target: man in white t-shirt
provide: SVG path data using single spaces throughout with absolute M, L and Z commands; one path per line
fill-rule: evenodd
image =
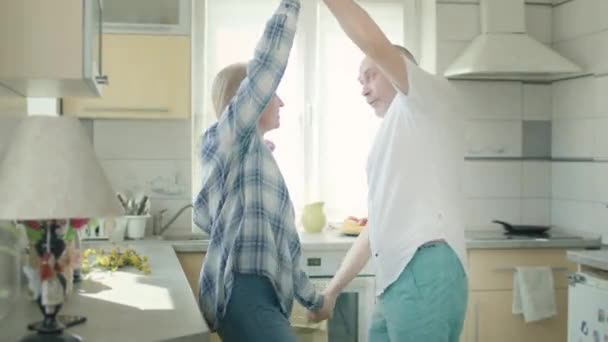
M 330 317 L 338 294 L 360 271 L 371 257 L 376 270 L 377 302 L 369 332 L 369 340 L 373 342 L 392 341 L 458 342 L 462 329 L 468 296 L 467 281 L 464 264 L 465 257 L 460 185 L 463 156 L 462 122 L 457 99 L 449 83 L 420 69 L 409 51 L 391 44 L 383 33 L 364 10 L 352 0 L 324 0 L 348 36 L 367 56 L 361 65 L 359 80 L 363 88 L 361 93 L 375 112 L 383 121 L 369 155 L 367 168 L 368 182 L 368 227 L 357 239 L 345 258 L 341 267 L 324 292 L 325 304 L 321 312 L 309 313 L 310 320 L 320 320 Z

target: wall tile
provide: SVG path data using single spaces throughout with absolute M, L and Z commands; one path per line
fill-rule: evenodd
M 445 71 L 461 54 L 466 48 L 470 43 L 470 41 L 437 41 L 437 57 L 436 55 L 437 63 L 437 74 L 442 75 Z M 454 82 L 460 82 L 458 81 L 451 81 Z
M 595 201 L 603 203 L 608 204 L 608 163 L 604 162 L 600 163 L 596 162 L 597 163 L 593 163 L 593 170 L 594 174 L 593 178 L 594 198 Z
M 471 120 L 466 123 L 466 144 L 467 142 L 466 156 L 475 157 L 520 157 L 522 154 L 522 125 L 521 121 L 513 120 Z
M 554 28 L 553 41 L 556 42 L 570 39 L 594 33 L 605 28 L 606 23 L 605 19 L 608 14 L 604 5 L 601 4 L 606 0 L 576 0 L 565 3 L 553 8 L 553 23 Z
M 448 40 L 470 41 L 478 35 L 480 34 L 480 17 L 479 6 L 475 4 L 447 4 L 437 3 L 437 33 L 439 41 Z
M 470 198 L 478 198 L 482 197 L 495 198 L 517 198 L 521 197 L 522 182 L 521 171 L 522 163 L 518 161 L 493 162 L 487 161 L 469 161 L 465 163 L 465 170 L 464 191 L 466 196 Z
M 578 230 L 589 232 L 595 232 L 594 225 L 595 219 L 593 215 L 594 211 L 595 203 L 591 202 L 570 201 L 564 200 L 554 200 L 552 202 L 552 208 L 551 212 L 552 218 L 552 225 L 562 228 Z
M 599 117 L 608 118 L 608 76 L 601 76 L 596 78 L 594 84 L 595 92 L 596 106 L 596 110 L 595 114 Z
M 550 120 L 552 111 L 552 89 L 551 85 L 537 84 L 523 84 L 523 115 L 524 119 L 541 120 Z
M 594 136 L 594 140 L 593 157 L 598 160 L 608 161 L 608 118 L 604 118 L 602 119 L 597 119 L 593 120 Z
M 552 9 L 550 6 L 526 5 L 526 31 L 530 36 L 544 44 L 551 44 L 552 40 Z
M 148 120 L 95 120 L 94 125 L 94 142 L 97 154 L 102 159 L 185 159 L 190 160 L 192 157 L 190 124 L 190 120 L 174 120 L 168 121 Z
M 592 117 L 596 114 L 595 77 L 585 77 L 553 83 L 553 94 L 552 98 L 553 118 L 585 118 Z
M 595 203 L 594 206 L 593 218 L 594 218 L 593 228 L 593 232 L 602 236 L 603 244 L 608 244 L 608 208 L 605 204 L 601 203 Z
M 522 97 L 522 84 L 519 82 L 465 81 L 457 81 L 453 83 L 464 101 L 469 118 L 480 119 L 519 119 L 523 118 Z
M 521 201 L 518 199 L 498 199 L 490 198 L 488 199 L 467 199 L 465 211 L 465 227 L 469 230 L 487 230 L 500 229 L 500 226 L 492 223 L 492 220 L 500 220 L 516 224 L 521 224 Z
M 184 199 L 191 199 L 191 189 L 190 162 L 183 160 L 103 160 L 102 164 L 115 190 L 119 192 L 130 192 L 134 194 L 144 193 L 151 198 Z
M 594 119 L 554 119 L 552 123 L 552 155 L 556 158 L 589 158 L 593 157 L 594 149 Z
M 552 193 L 554 199 L 586 201 L 592 201 L 594 198 L 594 170 L 593 163 L 573 162 L 554 162 L 552 172 Z
M 602 31 L 584 36 L 571 40 L 555 43 L 553 44 L 553 48 L 561 54 L 583 68 L 583 74 L 604 74 L 608 73 L 608 31 Z
M 521 203 L 522 207 L 522 224 L 541 225 L 551 225 L 551 199 L 523 199 Z
M 552 184 L 551 180 L 552 174 L 551 170 L 552 166 L 552 162 L 534 161 L 524 161 L 522 167 L 522 196 L 525 198 L 551 198 L 551 190 Z

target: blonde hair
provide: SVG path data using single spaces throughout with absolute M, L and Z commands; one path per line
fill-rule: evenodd
M 397 48 L 401 53 L 415 64 L 417 65 L 417 62 L 412 53 L 406 48 L 402 46 L 397 44 L 393 44 L 393 46 Z
M 231 100 L 235 95 L 240 85 L 246 76 L 246 63 L 235 63 L 223 68 L 215 77 L 212 86 L 212 92 L 211 96 L 214 109 L 217 118 L 219 119 Z

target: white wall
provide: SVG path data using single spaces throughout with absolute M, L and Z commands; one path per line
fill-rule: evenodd
M 483 160 L 467 160 L 464 184 L 466 199 L 466 229 L 500 229 L 490 223 L 495 218 L 515 223 L 538 224 L 549 224 L 551 220 L 551 163 L 547 160 L 529 160 L 523 158 L 523 120 L 538 120 L 548 122 L 551 118 L 551 85 L 529 84 L 520 82 L 454 81 L 469 104 L 467 115 L 467 157 L 487 158 Z M 437 0 L 437 73 L 441 74 L 447 67 L 480 32 L 479 1 Z M 550 44 L 552 9 L 549 2 L 536 1 L 526 5 L 526 21 L 529 33 L 543 43 Z M 495 160 L 487 159 L 492 157 L 501 158 Z
M 608 242 L 608 166 L 608 22 L 608 0 L 573 0 L 568 2 L 560 2 L 553 10 L 553 47 L 583 67 L 591 76 L 553 83 L 553 130 L 552 134 L 553 146 L 553 157 L 558 158 L 582 158 L 588 161 L 571 162 L 554 162 L 553 167 L 553 181 L 552 222 L 558 226 L 574 227 L 581 230 L 603 234 L 604 242 Z

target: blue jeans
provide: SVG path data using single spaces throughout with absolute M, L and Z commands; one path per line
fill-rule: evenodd
M 418 250 L 413 258 L 403 271 L 397 281 L 390 285 L 378 299 L 369 332 L 369 342 L 404 342 L 408 341 L 417 342 L 421 341 L 430 342 L 458 342 L 462 331 L 468 297 L 468 289 L 466 275 L 459 259 L 447 243 L 439 242 L 425 245 Z
M 218 333 L 223 342 L 267 342 L 272 341 L 297 342 L 297 338 L 292 330 L 288 319 L 282 312 L 273 286 L 268 278 L 259 275 L 235 273 L 233 286 L 230 298 L 227 305 L 226 314 L 219 322 Z

